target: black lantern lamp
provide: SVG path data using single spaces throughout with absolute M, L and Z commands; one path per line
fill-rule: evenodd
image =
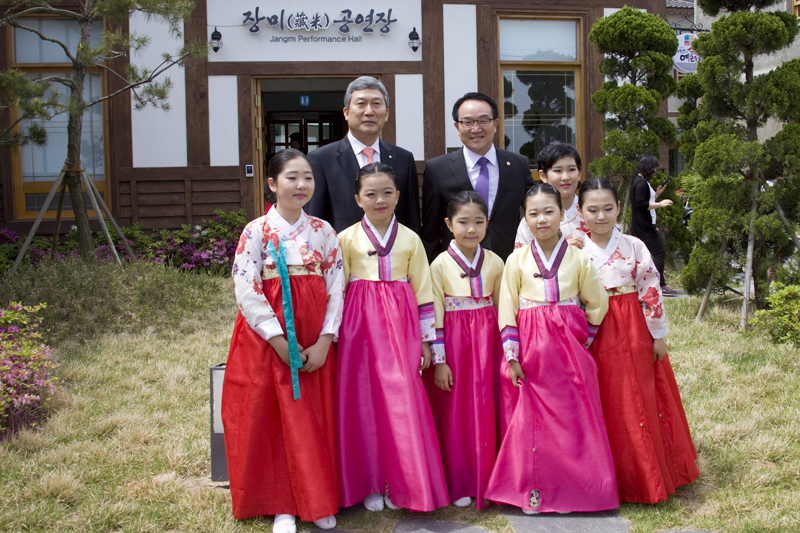
M 211 44 L 212 49 L 215 53 L 223 47 L 222 37 L 221 33 L 215 28 L 211 35 L 210 46 Z
M 419 49 L 420 45 L 420 38 L 415 26 L 409 34 L 409 39 L 408 44 L 411 49 L 415 52 Z

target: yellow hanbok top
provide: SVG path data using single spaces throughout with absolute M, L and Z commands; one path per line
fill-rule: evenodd
M 444 347 L 444 315 L 446 311 L 483 307 L 495 303 L 500 291 L 503 271 L 503 260 L 491 251 L 480 248 L 471 264 L 457 248 L 455 241 L 451 241 L 449 248 L 434 260 L 430 267 L 433 286 L 433 300 L 435 316 L 436 340 L 431 346 L 434 364 L 446 362 Z M 478 276 L 471 277 L 466 273 L 463 266 L 458 264 L 453 254 L 459 257 L 464 266 L 475 269 L 480 261 L 480 253 L 484 253 Z
M 416 233 L 401 224 L 394 217 L 385 235 L 382 238 L 366 217 L 362 221 L 349 227 L 338 235 L 342 255 L 345 283 L 348 284 L 353 278 L 368 281 L 404 281 L 409 283 L 414 291 L 419 309 L 421 331 L 423 341 L 435 340 L 433 300 L 430 270 L 422 241 Z M 369 230 L 388 250 L 387 255 L 381 256 L 368 235 Z M 396 235 L 392 243 L 391 236 L 396 230 Z
M 507 359 L 517 359 L 519 351 L 519 338 L 517 330 L 517 317 L 521 303 L 541 303 L 565 301 L 576 299 L 583 303 L 586 317 L 589 327 L 589 341 L 590 343 L 608 309 L 608 297 L 601 280 L 588 254 L 572 246 L 567 246 L 559 264 L 555 264 L 558 259 L 557 255 L 562 243 L 566 245 L 563 235 L 548 260 L 536 241 L 514 251 L 506 261 L 500 293 L 499 312 L 499 325 Z M 531 246 L 535 246 L 546 269 L 557 269 L 556 277 L 545 279 L 531 251 Z

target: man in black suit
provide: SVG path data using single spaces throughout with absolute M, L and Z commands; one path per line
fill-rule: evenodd
M 463 146 L 461 150 L 437 157 L 427 162 L 423 179 L 422 216 L 422 238 L 430 261 L 447 248 L 453 236 L 444 223 L 447 205 L 453 196 L 464 190 L 474 190 L 483 196 L 489 208 L 490 217 L 486 235 L 481 245 L 498 254 L 504 261 L 512 251 L 522 206 L 527 190 L 534 184 L 527 157 L 494 147 L 493 141 L 499 122 L 497 104 L 489 97 L 480 93 L 473 92 L 466 94 L 455 103 L 452 114 Z
M 359 169 L 371 162 L 381 162 L 390 165 L 396 173 L 400 195 L 395 213 L 399 222 L 419 234 L 420 229 L 418 179 L 414 158 L 411 152 L 380 140 L 379 136 L 389 115 L 389 97 L 384 85 L 375 78 L 364 76 L 353 81 L 348 87 L 345 95 L 343 112 L 349 128 L 348 134 L 340 141 L 329 144 L 311 152 L 309 156 L 316 184 L 315 191 L 306 209 L 309 214 L 326 220 L 339 232 L 360 221 L 364 214 L 355 201 L 355 182 Z

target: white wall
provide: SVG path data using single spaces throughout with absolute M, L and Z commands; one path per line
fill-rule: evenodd
M 419 74 L 412 75 L 395 75 L 395 100 L 392 111 L 395 115 L 396 131 L 396 144 L 412 152 L 416 160 L 425 161 L 423 91 L 423 77 Z
M 210 166 L 234 166 L 239 165 L 238 87 L 236 76 L 209 76 L 208 81 L 210 155 Z
M 444 78 L 445 82 L 444 93 L 446 148 L 462 146 L 457 131 L 453 125 L 452 108 L 456 100 L 468 92 L 477 91 L 478 84 L 477 63 L 477 38 L 476 5 L 460 5 L 446 4 L 443 6 Z
M 157 79 L 161 81 L 168 76 L 173 83 L 168 100 L 171 109 L 166 111 L 149 106 L 137 111 L 132 101 L 132 142 L 134 167 L 187 167 L 187 142 L 185 75 L 183 68 L 173 67 Z M 151 41 L 142 54 L 132 54 L 131 63 L 139 67 L 154 68 L 163 61 L 161 55 L 165 52 L 174 53 L 180 49 L 183 44 L 183 38 L 174 39 L 169 33 L 166 25 L 153 20 L 148 21 L 138 13 L 134 13 L 129 20 L 129 30 L 131 34 L 150 36 Z

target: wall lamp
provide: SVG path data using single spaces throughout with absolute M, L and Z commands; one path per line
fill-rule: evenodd
M 210 43 L 212 49 L 215 53 L 223 47 L 222 36 L 215 26 L 213 33 L 212 31 Z
M 417 31 L 415 26 L 409 34 L 409 39 L 408 44 L 411 49 L 415 52 L 419 49 L 420 45 L 420 36 Z

